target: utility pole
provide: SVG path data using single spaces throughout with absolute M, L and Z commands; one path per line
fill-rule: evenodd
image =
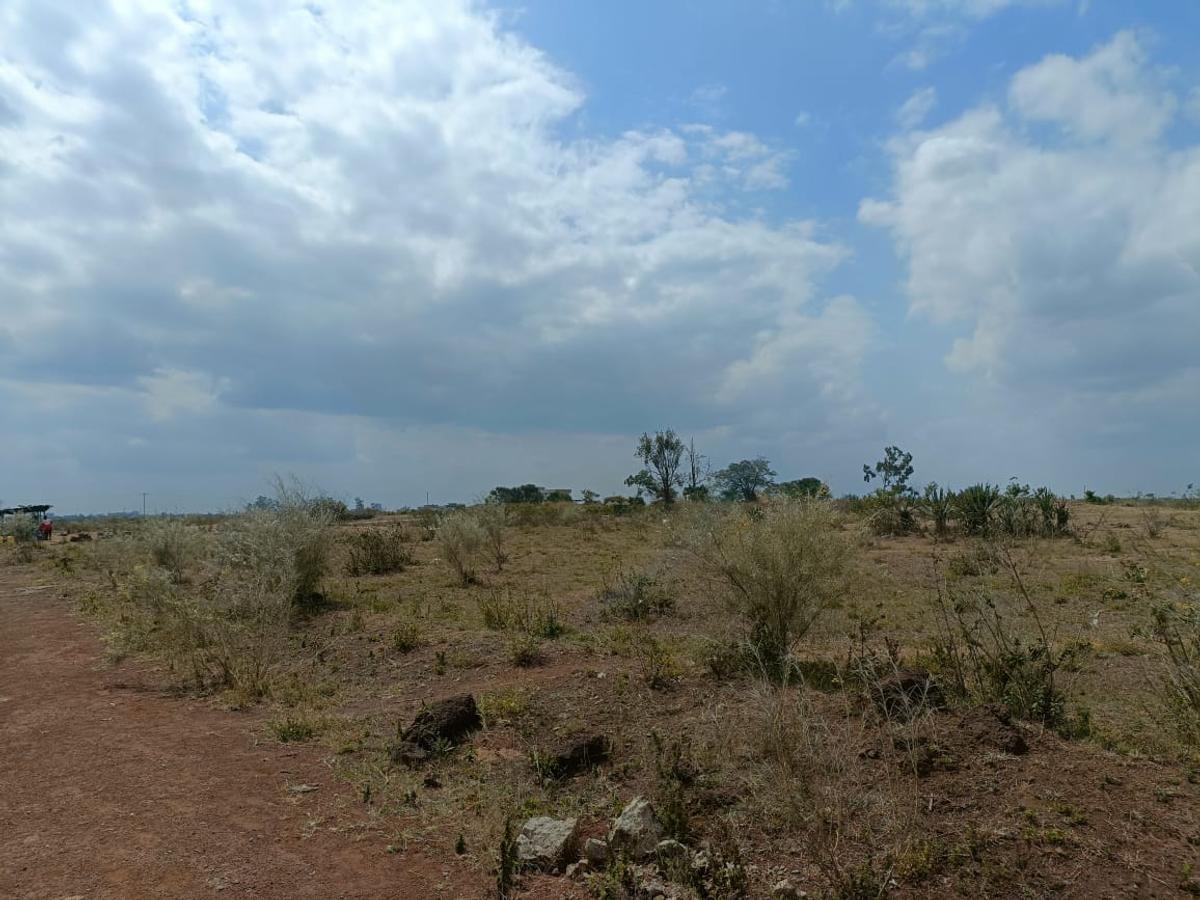
M 143 509 L 142 513 L 143 517 L 146 517 L 146 501 L 148 496 L 147 492 L 142 492 L 141 496 L 143 501 Z

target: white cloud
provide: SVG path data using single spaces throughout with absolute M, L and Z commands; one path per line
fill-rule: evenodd
M 1011 84 L 1009 110 L 984 105 L 937 129 L 898 137 L 893 143 L 895 170 L 891 199 L 862 203 L 861 220 L 889 229 L 908 268 L 907 290 L 912 310 L 942 323 L 967 325 L 969 333 L 955 341 L 946 361 L 958 373 L 982 376 L 1024 398 L 1032 410 L 1056 409 L 1055 427 L 1094 426 L 1102 414 L 1109 422 L 1144 423 L 1169 419 L 1197 431 L 1195 403 L 1186 399 L 1200 381 L 1196 336 L 1200 334 L 1200 162 L 1200 147 L 1173 148 L 1158 140 L 1173 104 L 1169 96 L 1158 89 L 1135 39 L 1120 35 L 1079 60 L 1053 56 L 1016 74 Z M 1048 122 L 1059 130 L 1043 135 L 1029 127 L 1032 122 Z
M 1131 32 L 1121 32 L 1110 42 L 1082 59 L 1053 55 L 1021 71 L 1013 78 L 1009 94 L 1011 105 L 1026 119 L 1052 122 L 1061 126 L 1074 137 L 1133 142 L 1152 140 L 1160 135 L 1173 114 L 1176 104 L 1172 95 L 1157 83 L 1153 73 L 1148 70 L 1144 53 L 1138 40 Z
M 585 99 L 575 79 L 470 3 L 368 2 L 192 2 L 186 10 L 145 0 L 116 7 L 16 0 L 2 12 L 0 218 L 0 375 L 20 381 L 122 390 L 156 417 L 156 427 L 181 429 L 188 418 L 210 422 L 206 437 L 229 442 L 231 455 L 254 459 L 262 429 L 247 429 L 241 414 L 359 416 L 385 427 L 634 431 L 667 420 L 713 428 L 762 411 L 712 400 L 742 364 L 761 356 L 761 335 L 787 332 L 795 320 L 823 321 L 819 281 L 847 255 L 809 222 L 768 222 L 749 205 L 756 191 L 785 187 L 788 154 L 745 132 L 647 127 L 607 140 L 563 137 Z M 856 354 L 847 349 L 841 363 L 794 371 L 788 410 L 834 426 L 842 412 L 825 398 L 861 396 Z M 7 410 L 0 427 L 18 427 L 31 410 Z M 126 427 L 110 415 L 92 422 L 95 429 Z
M 911 130 L 924 122 L 937 104 L 937 93 L 935 88 L 928 86 L 913 93 L 901 106 L 896 114 L 896 119 L 901 128 L 905 130 Z

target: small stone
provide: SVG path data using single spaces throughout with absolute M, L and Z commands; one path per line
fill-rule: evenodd
M 808 894 L 799 890 L 790 880 L 785 878 L 779 881 L 773 886 L 771 896 L 772 900 L 799 900 Z
M 659 842 L 664 837 L 664 829 L 649 800 L 640 796 L 633 799 L 625 808 L 615 821 L 609 835 L 609 845 L 613 850 L 626 852 L 634 858 L 644 858 L 653 854 Z
M 537 817 L 527 820 L 523 825 L 516 842 L 517 857 L 523 868 L 548 871 L 558 868 L 569 855 L 576 837 L 577 819 L 556 819 L 549 817 Z
M 319 790 L 319 786 L 310 784 L 301 784 L 289 787 L 289 792 L 299 794 L 314 792 Z
M 605 841 L 595 838 L 588 838 L 585 842 L 583 848 L 583 853 L 586 860 L 593 866 L 597 868 L 602 868 L 608 864 L 610 855 L 608 845 Z
M 581 859 L 569 865 L 568 865 L 564 873 L 565 877 L 569 879 L 573 879 L 586 874 L 591 871 L 591 865 L 587 859 Z

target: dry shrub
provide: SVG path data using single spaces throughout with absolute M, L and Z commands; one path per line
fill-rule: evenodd
M 346 540 L 348 551 L 345 571 L 351 576 L 382 575 L 401 571 L 415 561 L 408 545 L 408 534 L 400 527 L 393 526 L 389 528 L 366 528 L 352 533 Z
M 19 563 L 33 562 L 37 547 L 37 523 L 31 516 L 18 514 L 8 517 L 0 526 L 0 537 L 14 545 L 13 559 Z
M 466 511 L 458 511 L 446 515 L 440 522 L 437 528 L 436 537 L 443 557 L 453 570 L 464 587 L 476 582 L 476 571 L 479 553 L 485 542 L 485 533 L 476 518 Z
M 189 570 L 195 567 L 204 551 L 204 542 L 201 534 L 196 527 L 191 526 L 176 518 L 166 518 L 156 517 L 145 522 L 138 540 L 145 549 L 153 566 L 166 572 L 177 583 L 186 579 Z
M 1156 681 L 1168 720 L 1184 744 L 1194 751 L 1200 748 L 1200 595 L 1191 579 L 1183 578 L 1178 583 L 1176 596 L 1157 602 L 1152 608 L 1149 625 L 1139 630 L 1140 634 L 1156 643 L 1165 654 L 1165 666 Z
M 723 588 L 731 608 L 742 617 L 748 629 L 749 646 L 766 673 L 776 678 L 782 677 L 791 648 L 845 592 L 848 568 L 856 545 L 841 529 L 828 502 L 802 501 L 777 502 L 761 506 L 700 507 L 684 541 L 708 575 L 713 576 Z
M 181 532 L 173 526 L 142 529 L 123 540 L 111 541 L 103 561 L 116 592 L 109 609 L 114 647 L 118 652 L 148 651 L 161 656 L 175 675 L 199 690 L 229 688 L 249 701 L 269 694 L 284 662 L 292 616 L 318 599 L 320 583 L 327 570 L 331 542 L 328 511 L 311 503 L 291 485 L 281 485 L 279 504 L 272 509 L 256 509 L 231 518 L 220 532 Z
M 506 536 L 508 520 L 507 506 L 492 503 L 482 506 L 475 513 L 477 521 L 483 533 L 484 550 L 494 564 L 496 572 L 500 573 L 509 558 L 506 548 Z
M 769 829 L 805 837 L 802 843 L 829 886 L 828 896 L 884 896 L 898 858 L 902 857 L 919 831 L 920 785 L 906 765 L 865 764 L 860 752 L 886 735 L 848 705 L 840 716 L 824 717 L 800 689 L 762 682 L 734 709 L 714 709 L 705 754 L 730 792 L 743 798 L 743 815 Z

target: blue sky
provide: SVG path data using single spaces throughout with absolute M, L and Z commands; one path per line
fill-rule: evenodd
M 690 436 L 716 463 L 765 454 L 784 476 L 821 475 L 839 492 L 858 489 L 860 467 L 892 442 L 914 451 L 919 481 L 1045 481 L 1061 491 L 1174 492 L 1200 477 L 1200 4 L 1053 0 L 844 0 L 744 3 L 177 2 L 67 3 L 15 0 L 0 13 L 0 430 L 7 435 L 0 501 L 52 501 L 65 511 L 135 507 L 146 490 L 157 510 L 225 508 L 262 491 L 273 473 L 293 473 L 331 492 L 394 504 L 475 498 L 497 483 L 535 482 L 614 492 L 632 468 L 635 435 L 667 424 Z

